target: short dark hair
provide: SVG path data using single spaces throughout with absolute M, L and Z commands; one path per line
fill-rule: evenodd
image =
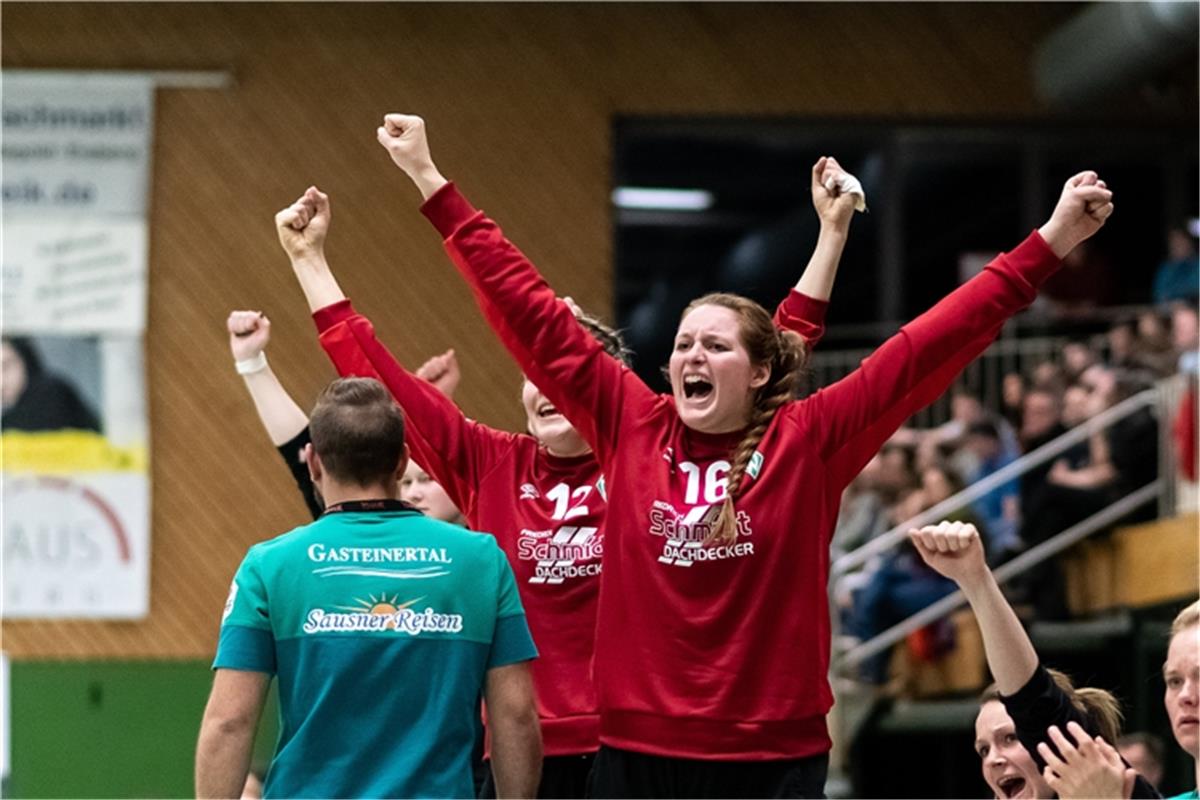
M 982 420 L 971 424 L 967 429 L 967 435 L 972 436 L 980 436 L 995 440 L 999 440 L 1000 436 L 998 428 L 992 421 Z
M 324 469 L 337 481 L 366 486 L 389 479 L 395 472 L 404 451 L 405 435 L 403 415 L 384 386 L 372 378 L 343 378 L 333 382 L 319 395 L 310 418 L 311 441 Z

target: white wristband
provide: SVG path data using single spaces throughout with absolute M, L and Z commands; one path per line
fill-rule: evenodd
M 266 369 L 268 365 L 265 352 L 261 351 L 254 356 L 254 357 L 242 360 L 235 361 L 235 367 L 239 375 L 246 375 L 256 373 Z

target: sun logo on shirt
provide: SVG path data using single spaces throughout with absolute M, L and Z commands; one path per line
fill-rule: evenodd
M 373 594 L 368 594 L 368 599 L 354 598 L 356 605 L 350 606 L 339 606 L 340 610 L 359 613 L 366 613 L 385 616 L 394 614 L 398 611 L 407 608 L 425 598 L 420 597 L 401 603 L 398 594 L 389 595 L 383 593 L 377 597 Z

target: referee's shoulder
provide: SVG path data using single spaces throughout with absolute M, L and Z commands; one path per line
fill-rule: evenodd
M 307 538 L 306 534 L 312 534 L 318 529 L 321 518 L 294 528 L 279 534 L 271 538 L 260 541 L 250 547 L 247 555 L 253 555 L 260 558 L 273 553 L 288 549 L 299 544 L 300 540 Z

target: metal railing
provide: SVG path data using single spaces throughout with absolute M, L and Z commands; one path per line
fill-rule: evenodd
M 1034 337 L 1030 338 L 1001 338 L 994 342 L 984 353 L 967 365 L 956 381 L 956 385 L 968 386 L 987 408 L 1001 408 L 1003 380 L 1006 373 L 1017 372 L 1028 375 L 1036 365 L 1048 361 L 1057 363 L 1061 358 L 1063 346 L 1071 340 L 1067 337 Z M 809 363 L 809 382 L 811 386 L 826 386 L 846 376 L 860 365 L 862 360 L 874 352 L 874 347 L 831 351 L 814 350 Z M 950 419 L 950 393 L 945 393 L 931 404 L 913 415 L 908 424 L 921 428 L 932 427 Z M 1102 334 L 1090 340 L 1091 348 L 1098 353 L 1105 353 L 1107 344 Z
M 996 581 L 1000 584 L 1055 555 L 1096 532 L 1107 527 L 1160 494 L 1166 479 L 1159 478 L 1053 537 L 1031 548 L 993 571 Z M 953 612 L 966 603 L 966 598 L 961 590 L 956 590 L 869 640 L 843 653 L 835 663 L 835 668 L 855 665 L 875 654 L 882 652 L 915 631 Z
M 907 531 L 939 521 L 1102 431 L 1146 408 L 1153 408 L 1158 418 L 1159 444 L 1158 478 L 1089 517 L 1019 555 L 994 571 L 997 581 L 1002 583 L 1055 555 L 1079 541 L 1109 526 L 1145 503 L 1158 498 L 1160 517 L 1174 514 L 1174 486 L 1177 473 L 1169 421 L 1178 404 L 1184 381 L 1178 375 L 1126 399 L 920 514 L 896 526 L 835 561 L 831 567 L 831 588 L 836 592 L 837 584 L 850 572 L 907 540 Z M 832 667 L 836 671 L 882 652 L 918 629 L 951 613 L 966 602 L 962 592 L 956 591 L 870 639 L 835 657 Z M 836 631 L 840 621 L 835 613 L 833 623 Z
M 907 539 L 907 531 L 944 519 L 947 514 L 957 511 L 990 493 L 994 490 L 1058 456 L 1102 430 L 1146 407 L 1157 407 L 1162 393 L 1157 388 L 1149 389 L 1132 396 L 1068 431 L 1061 436 L 1027 454 L 934 506 L 872 539 L 855 550 L 836 559 L 831 568 L 831 580 L 836 581 L 839 577 L 864 564 L 873 557 L 889 550 Z

